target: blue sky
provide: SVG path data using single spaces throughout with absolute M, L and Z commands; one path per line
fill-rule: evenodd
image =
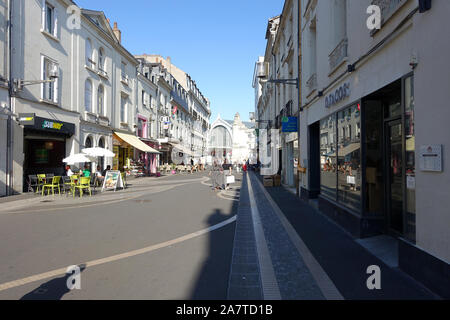
M 170 56 L 173 64 L 190 74 L 204 95 L 211 100 L 212 115 L 211 121 L 215 120 L 219 112 L 222 118 L 233 120 L 235 112 L 240 112 L 242 119 L 247 121 L 249 114 L 254 108 L 254 92 L 251 86 L 254 66 L 258 56 L 264 54 L 265 46 L 265 33 L 268 19 L 281 13 L 284 0 L 157 0 L 134 0 L 122 1 L 100 0 L 74 0 L 81 8 L 104 11 L 111 22 L 117 21 L 122 33 L 122 43 L 132 54 L 159 54 L 165 57 Z

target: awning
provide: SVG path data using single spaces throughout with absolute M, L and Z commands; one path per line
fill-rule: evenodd
M 144 143 L 137 137 L 133 135 L 118 132 L 114 132 L 119 138 L 123 140 L 137 149 L 142 151 L 143 152 L 158 154 L 160 154 L 160 152 L 152 148 Z

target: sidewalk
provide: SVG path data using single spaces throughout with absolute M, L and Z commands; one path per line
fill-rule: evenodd
M 245 232 L 248 240 L 252 238 L 256 248 L 256 257 L 249 255 L 257 265 L 258 274 L 253 273 L 253 278 L 259 279 L 259 283 L 251 286 L 261 288 L 261 297 L 267 298 L 264 294 L 264 282 L 263 269 L 267 267 L 261 264 L 259 245 L 255 235 L 258 227 L 253 218 L 253 231 L 239 226 L 245 216 L 252 210 L 245 207 L 249 204 L 248 197 L 254 196 L 258 215 L 262 224 L 272 267 L 281 298 L 290 300 L 295 299 L 342 299 L 359 300 L 440 299 L 438 297 L 397 268 L 391 267 L 373 255 L 347 233 L 315 209 L 282 187 L 264 188 L 262 184 L 262 178 L 251 171 L 246 177 L 241 192 L 241 203 L 239 209 L 236 231 L 236 237 L 242 237 L 240 233 Z M 368 290 L 367 285 L 368 277 L 367 268 L 373 265 L 379 266 L 381 270 L 381 290 Z M 243 281 L 237 281 L 237 274 L 233 264 L 231 273 L 234 281 L 230 281 L 230 293 L 238 293 L 237 287 L 246 285 Z M 228 295 L 232 299 L 246 298 L 236 295 Z M 247 252 L 239 248 L 235 244 L 235 252 Z

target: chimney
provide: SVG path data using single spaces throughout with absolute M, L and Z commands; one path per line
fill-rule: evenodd
M 168 56 L 167 59 L 166 59 L 169 72 L 170 73 L 172 73 L 172 69 L 171 58 L 172 57 Z
M 118 26 L 117 22 L 114 22 L 114 26 L 113 31 L 116 37 L 120 44 L 121 44 L 121 32 L 118 28 Z

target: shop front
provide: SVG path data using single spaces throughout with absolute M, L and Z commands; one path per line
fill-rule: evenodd
M 415 159 L 414 110 L 414 90 L 412 73 L 330 114 L 315 124 L 309 125 L 311 152 L 319 152 L 319 156 L 310 155 L 310 161 L 316 162 L 310 166 L 310 181 L 318 176 L 320 182 L 319 197 L 319 208 L 358 237 L 367 237 L 383 233 L 406 238 L 411 241 L 415 242 Z
M 158 161 L 158 154 L 145 152 L 138 149 L 136 149 L 136 159 L 139 159 L 139 162 L 144 164 L 145 170 L 145 175 L 152 176 L 150 175 L 154 175 L 157 173 Z M 155 150 L 159 150 L 159 145 L 158 143 L 148 139 L 142 138 L 139 139 L 148 146 Z
M 113 139 L 113 151 L 115 155 L 113 162 L 113 170 L 118 170 L 126 173 L 130 176 L 145 176 L 149 169 L 146 159 L 149 159 L 148 155 L 157 156 L 159 152 L 143 142 L 137 137 L 128 133 L 114 132 Z
M 75 133 L 75 124 L 39 117 L 34 114 L 19 114 L 19 122 L 24 128 L 24 161 L 23 165 L 24 185 L 24 189 L 26 189 L 26 183 L 28 175 L 45 174 L 52 174 L 61 176 L 65 174 L 65 169 L 63 160 L 67 155 L 67 140 L 71 138 Z

